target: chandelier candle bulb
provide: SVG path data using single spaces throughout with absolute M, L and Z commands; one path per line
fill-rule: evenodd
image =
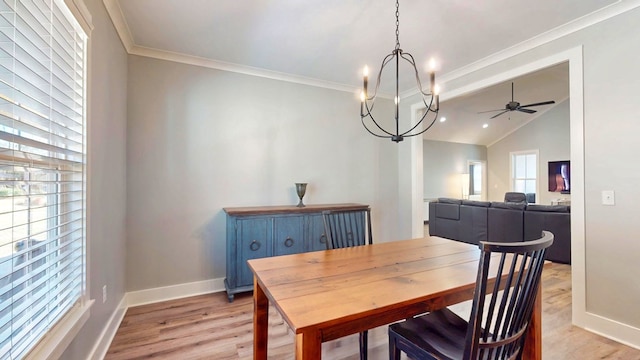
M 368 66 L 365 65 L 364 69 L 363 70 L 363 81 L 364 95 L 365 100 L 367 96 L 368 80 L 368 72 L 369 74 Z
M 429 66 L 430 84 L 430 88 L 431 94 L 435 94 L 435 89 L 434 89 L 436 85 L 435 82 L 435 71 L 436 65 L 435 61 L 432 57 L 429 62 Z

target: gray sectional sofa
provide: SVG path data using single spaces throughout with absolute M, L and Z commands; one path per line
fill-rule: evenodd
M 555 205 L 538 205 L 522 203 L 502 202 L 491 202 L 442 198 L 429 203 L 429 234 L 431 235 L 473 244 L 477 244 L 481 241 L 508 242 L 532 240 L 540 237 L 543 229 L 554 233 L 554 243 L 547 251 L 547 260 L 568 264 L 571 262 L 571 244 L 570 207 Z

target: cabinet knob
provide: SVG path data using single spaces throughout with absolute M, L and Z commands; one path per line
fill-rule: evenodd
M 319 242 L 323 244 L 326 243 L 327 239 L 326 234 L 323 233 L 320 237 L 319 240 Z
M 257 251 L 261 247 L 261 243 L 259 241 L 255 240 L 253 240 L 250 245 L 250 249 L 253 251 Z
M 294 243 L 294 241 L 291 237 L 287 237 L 284 242 L 285 246 L 288 247 L 292 247 Z

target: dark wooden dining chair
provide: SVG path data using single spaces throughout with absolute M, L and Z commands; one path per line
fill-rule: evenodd
M 351 210 L 329 210 L 323 211 L 323 216 L 325 232 L 327 239 L 327 249 L 333 249 L 372 244 L 372 238 L 370 216 L 370 208 L 365 209 Z
M 370 208 L 363 210 L 341 210 L 337 211 L 329 210 L 323 211 L 323 217 L 325 232 L 327 239 L 326 245 L 328 250 L 333 249 L 369 245 L 373 244 L 372 237 L 370 215 Z M 360 360 L 367 360 L 368 354 L 368 331 L 365 330 L 359 334 Z
M 546 249 L 553 243 L 554 235 L 544 230 L 540 239 L 524 242 L 502 243 L 480 242 L 481 253 L 476 284 L 469 321 L 466 321 L 447 308 L 438 310 L 397 323 L 389 325 L 389 359 L 399 360 L 401 351 L 406 353 L 411 359 L 461 359 L 465 360 L 486 359 L 521 359 L 525 336 L 532 316 L 541 276 Z M 492 261 L 497 261 L 497 272 L 488 272 Z M 491 285 L 488 279 L 496 274 L 503 274 Z M 497 253 L 502 255 L 495 258 L 491 256 Z

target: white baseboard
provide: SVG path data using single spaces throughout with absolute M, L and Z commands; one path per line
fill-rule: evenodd
M 225 290 L 224 282 L 224 278 L 219 278 L 207 280 L 162 287 L 129 292 L 126 294 L 127 306 L 130 307 L 159 302 L 199 295 L 223 291 Z
M 100 360 L 104 359 L 112 341 L 123 319 L 127 309 L 126 302 L 127 295 L 125 294 L 118 305 L 118 306 L 103 329 L 89 356 L 89 359 L 94 360 Z
M 90 354 L 89 359 L 94 360 L 103 360 L 129 307 L 137 306 L 147 304 L 182 298 L 216 292 L 225 291 L 224 278 L 220 278 L 202 281 L 136 291 L 125 293 L 117 308 L 114 312 L 105 326 L 98 340 L 94 346 Z
M 584 324 L 577 325 L 589 331 L 601 336 L 623 344 L 640 350 L 640 328 L 636 328 L 626 324 L 587 312 L 584 320 Z

